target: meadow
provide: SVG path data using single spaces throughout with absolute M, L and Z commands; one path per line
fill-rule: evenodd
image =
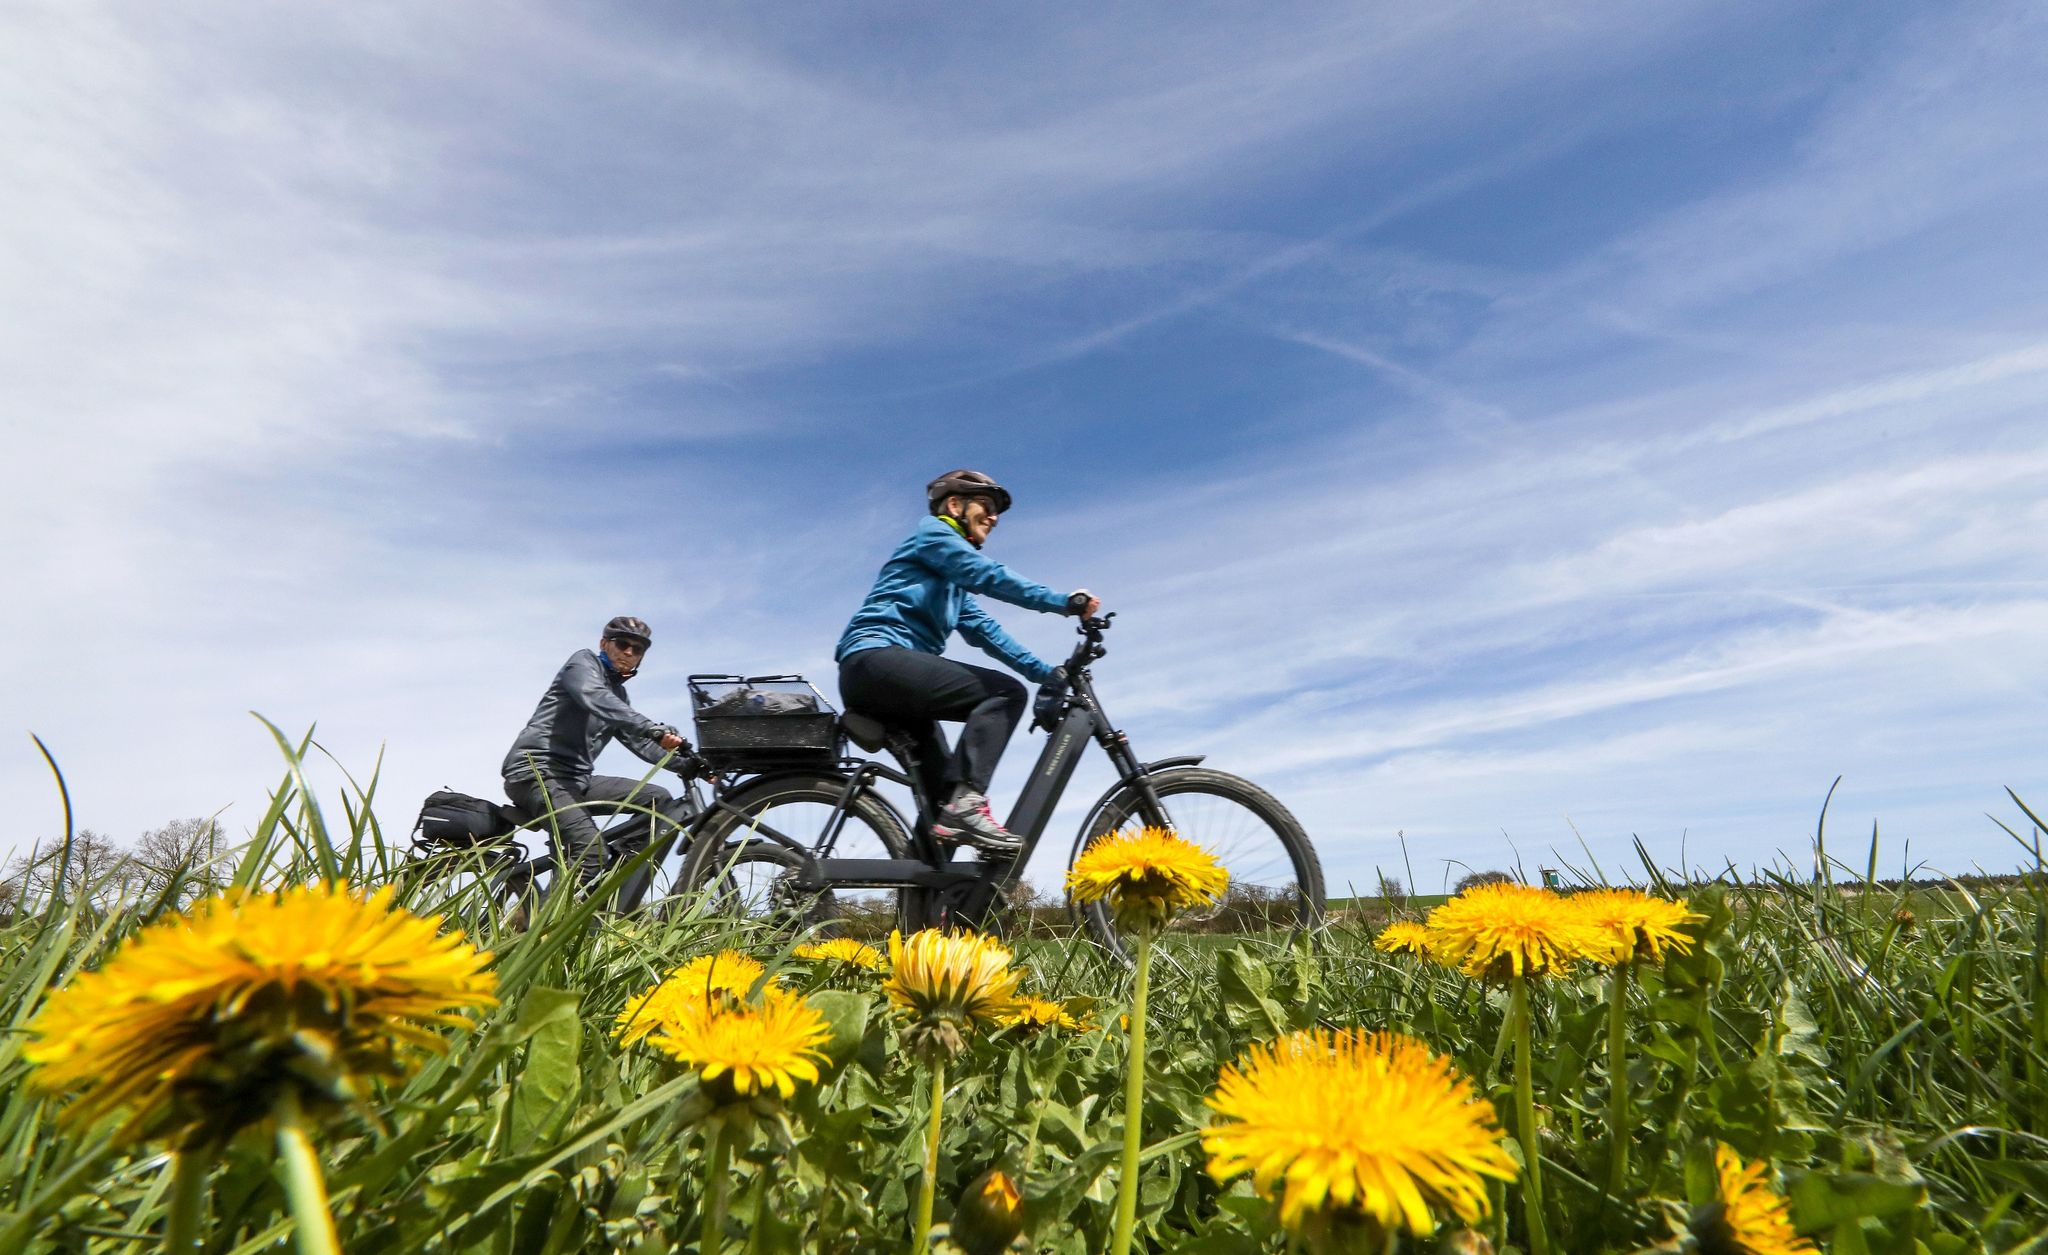
M 243 886 L 328 881 L 392 890 L 388 901 L 488 949 L 489 995 L 357 1068 L 350 1047 L 307 1027 L 337 1007 L 281 1003 L 296 1036 L 219 1065 L 198 1102 L 138 1124 L 129 1109 L 82 1107 L 76 1091 L 119 1075 L 123 1059 L 86 1060 L 74 1087 L 35 1081 L 33 1020 L 58 991 L 216 886 L 178 881 L 106 910 L 59 897 L 13 916 L 0 939 L 0 1252 L 117 1252 L 175 1248 L 241 1254 L 310 1246 L 302 1204 L 314 1173 L 340 1249 L 357 1252 L 899 1252 L 912 1249 L 930 1136 L 939 1129 L 932 1242 L 935 1250 L 1089 1252 L 1111 1249 L 1127 1129 L 1132 974 L 1073 934 L 1015 941 L 1019 990 L 1058 1005 L 1031 1023 L 973 1023 L 942 1052 L 866 966 L 796 957 L 793 938 L 749 932 L 690 908 L 602 918 L 597 901 L 552 903 L 528 931 L 513 931 L 460 869 L 418 862 L 372 818 L 373 785 L 321 809 L 294 764 L 232 873 Z M 1627 969 L 1578 964 L 1517 989 L 1373 944 L 1390 919 L 1364 907 L 1338 912 L 1320 936 L 1161 944 L 1151 970 L 1138 1126 L 1133 1248 L 1214 1255 L 1287 1250 L 1607 1251 L 1989 1253 L 2048 1250 L 2048 884 L 2031 852 L 2032 874 L 2002 885 L 1842 892 L 1836 877 L 1680 883 L 1653 866 L 1633 870 L 1646 891 L 1688 903 L 1685 941 Z M 1472 1216 L 1431 1196 L 1422 1230 L 1289 1228 L 1249 1174 L 1214 1174 L 1202 1130 L 1216 1126 L 1219 1073 L 1254 1047 L 1306 1030 L 1356 1027 L 1412 1036 L 1497 1112 L 1502 1146 L 1518 1170 L 1487 1178 Z M 686 964 L 730 950 L 760 961 L 764 977 L 824 1024 L 812 1077 L 746 1094 L 627 1033 L 636 1003 Z M 1810 1246 L 1748 1238 L 1716 1156 L 1737 1156 Z M 1517 1101 L 1525 1093 L 1541 1154 L 1542 1195 L 1530 1199 Z M 307 1096 L 236 1110 L 261 1070 L 264 1093 Z M 1513 1012 L 1525 1003 L 1533 1050 L 1516 1049 Z M 1306 1094 L 1326 1109 L 1370 1095 Z M 2040 823 L 2021 806 L 2016 834 Z

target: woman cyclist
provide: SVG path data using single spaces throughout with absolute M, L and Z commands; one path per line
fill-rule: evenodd
M 845 706 L 912 733 L 917 742 L 918 770 L 931 798 L 942 801 L 932 829 L 935 838 L 1000 853 L 1014 853 L 1022 843 L 993 818 L 985 795 L 1000 758 L 1027 705 L 1026 687 L 1002 672 L 943 658 L 946 643 L 956 629 L 963 638 L 1038 684 L 1057 681 L 1057 670 L 1018 644 L 976 601 L 975 593 L 1039 611 L 1094 616 L 1101 602 L 1084 590 L 1066 595 L 1024 579 L 979 552 L 1000 518 L 1011 506 L 1011 494 L 985 473 L 960 468 L 934 479 L 927 487 L 928 515 L 890 557 L 835 648 Z M 938 726 L 939 720 L 964 722 L 955 747 L 949 752 Z

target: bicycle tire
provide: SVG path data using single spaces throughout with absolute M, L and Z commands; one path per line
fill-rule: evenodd
M 922 908 L 922 895 L 911 887 L 871 891 L 879 911 L 863 900 L 870 895 L 819 891 L 800 901 L 791 897 L 786 886 L 806 858 L 776 841 L 749 834 L 748 820 L 763 817 L 779 831 L 802 842 L 816 837 L 845 791 L 845 776 L 792 775 L 756 782 L 726 800 L 745 815 L 720 812 L 691 841 L 674 893 L 691 901 L 702 900 L 713 913 L 750 918 L 767 917 L 771 926 L 789 929 L 820 927 L 843 936 L 874 932 L 885 938 L 890 927 L 913 931 Z M 910 839 L 893 810 L 869 789 L 854 795 L 834 853 L 843 857 L 910 858 Z M 791 818 L 790 808 L 816 808 L 816 827 L 808 817 Z
M 1146 816 L 1142 791 L 1127 785 L 1110 795 L 1082 825 L 1069 865 L 1096 839 L 1138 824 L 1165 825 L 1216 855 L 1232 875 L 1232 887 L 1217 907 L 1185 913 L 1167 928 L 1169 933 L 1271 933 L 1284 930 L 1289 939 L 1320 926 L 1326 904 L 1324 881 L 1318 857 L 1304 829 L 1281 802 L 1256 784 L 1237 776 L 1201 767 L 1176 767 L 1148 777 L 1167 814 Z M 1099 944 L 1127 963 L 1133 956 L 1133 943 L 1116 928 L 1103 903 L 1072 906 Z M 1186 804 L 1199 796 L 1238 808 L 1251 819 L 1214 823 L 1215 808 Z

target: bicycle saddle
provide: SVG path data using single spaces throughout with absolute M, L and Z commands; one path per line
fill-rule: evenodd
M 849 709 L 840 715 L 839 722 L 842 729 L 858 746 L 872 753 L 882 751 L 886 746 L 889 733 L 885 724 L 870 716 Z

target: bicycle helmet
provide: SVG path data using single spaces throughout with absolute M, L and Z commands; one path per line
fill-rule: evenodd
M 1012 498 L 1008 491 L 987 474 L 964 468 L 950 471 L 930 482 L 927 487 L 929 513 L 940 514 L 943 501 L 952 496 L 984 496 L 993 499 L 996 515 L 1006 514 L 1011 508 Z
M 620 615 L 609 620 L 603 630 L 602 637 L 608 639 L 617 637 L 637 640 L 644 646 L 651 646 L 651 630 L 645 621 L 634 616 Z

